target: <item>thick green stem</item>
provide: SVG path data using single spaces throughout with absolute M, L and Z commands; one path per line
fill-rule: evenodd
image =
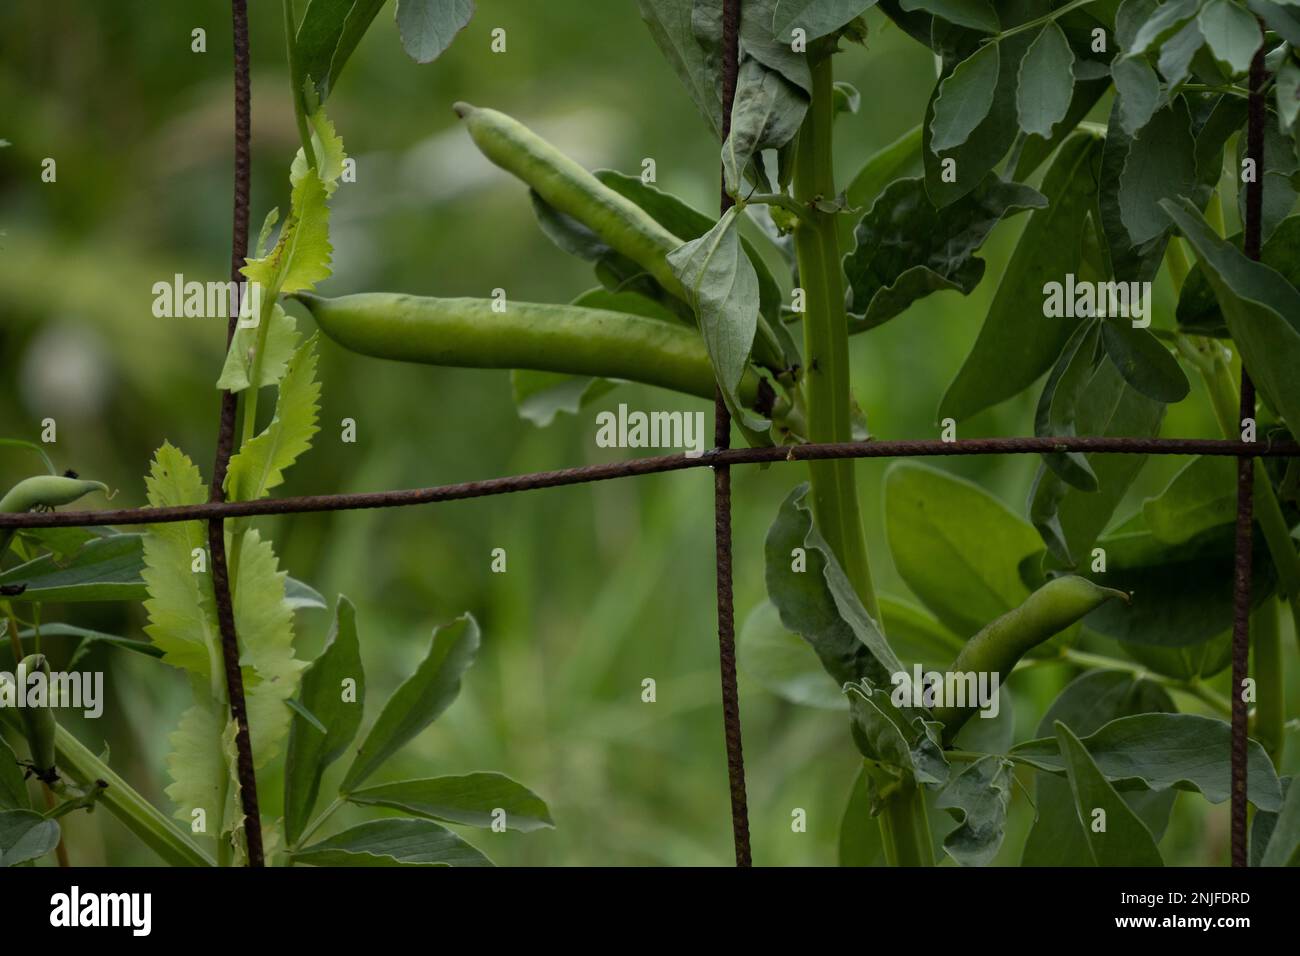
M 805 337 L 804 372 L 808 439 L 814 443 L 852 440 L 851 391 L 847 318 L 836 215 L 815 208 L 818 199 L 832 199 L 837 195 L 832 162 L 833 102 L 833 71 L 829 50 L 809 53 L 813 82 L 812 101 L 797 142 L 793 181 L 795 198 L 806 213 L 799 221 L 794 236 L 797 261 L 805 301 L 804 328 Z M 881 616 L 871 577 L 855 481 L 854 460 L 809 462 L 813 518 L 869 614 L 879 623 Z M 879 819 L 887 862 L 897 866 L 923 866 L 935 864 L 923 792 L 909 780 L 882 797 Z
M 1270 599 L 1255 612 L 1252 619 L 1253 672 L 1256 680 L 1256 704 L 1252 734 L 1262 745 L 1276 767 L 1281 767 L 1284 742 L 1285 704 L 1285 688 L 1277 601 Z

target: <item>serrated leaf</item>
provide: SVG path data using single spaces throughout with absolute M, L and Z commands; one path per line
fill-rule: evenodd
M 1199 792 L 1212 803 L 1222 803 L 1230 796 L 1229 749 L 1232 729 L 1225 721 L 1191 714 L 1149 713 L 1115 719 L 1080 741 L 1101 773 L 1119 788 L 1175 789 Z M 1262 810 L 1277 810 L 1281 805 L 1280 786 L 1273 765 L 1259 743 L 1252 739 L 1248 740 L 1247 785 L 1249 801 Z M 1010 754 L 1043 770 L 1060 773 L 1067 769 L 1058 740 L 1050 737 L 1018 744 Z
M 324 109 L 318 109 L 308 117 L 317 175 L 321 181 L 327 197 L 332 196 L 337 188 L 347 158 L 341 137 L 337 133 L 333 123 L 327 116 Z M 309 171 L 304 152 L 300 146 L 291 164 L 290 183 L 295 187 L 302 181 Z
M 985 866 L 992 862 L 1001 847 L 1005 834 L 1006 816 L 1011 797 L 1013 763 L 1004 758 L 988 754 L 973 762 L 951 779 L 938 796 L 935 806 L 951 811 L 959 825 L 944 838 L 943 846 L 946 852 L 963 866 Z
M 188 824 L 193 823 L 195 810 L 203 811 L 207 832 L 219 841 L 228 839 L 230 834 L 242 828 L 242 813 L 238 797 L 239 789 L 233 746 L 236 726 L 225 710 L 224 704 L 203 693 L 199 700 L 184 712 L 176 729 L 169 736 L 170 751 L 166 759 L 168 774 L 172 781 L 164 790 L 176 806 L 173 817 Z
M 320 385 L 315 376 L 317 357 L 315 350 L 316 333 L 295 351 L 280 382 L 275 414 L 267 428 L 244 444 L 231 459 L 225 485 L 228 499 L 238 501 L 257 500 L 284 481 L 283 473 L 311 446 L 311 439 L 319 429 L 317 424 L 319 407 Z
M 303 849 L 290 851 L 290 856 L 295 863 L 318 866 L 370 867 L 415 866 L 492 866 L 490 860 L 454 833 L 437 823 L 427 820 L 394 818 L 372 821 L 358 825 Z
M 425 64 L 433 61 L 447 49 L 456 35 L 467 26 L 475 10 L 474 0 L 397 0 L 396 19 L 402 44 L 408 55 L 418 63 Z
M 1032 188 L 989 175 L 977 190 L 941 210 L 931 204 L 922 178 L 897 180 L 887 187 L 855 230 L 857 245 L 844 260 L 853 332 L 872 328 L 902 313 L 916 300 L 939 290 L 955 290 L 968 295 L 984 276 L 986 263 L 975 255 L 997 224 L 1007 217 L 1023 210 L 1047 206 L 1047 199 Z
M 975 344 L 943 398 L 937 415 L 963 420 L 1022 391 L 1051 367 L 1078 324 L 1076 320 L 1044 317 L 1042 308 L 1031 305 L 1042 300 L 1045 287 L 1077 269 L 1080 245 L 1096 193 L 1096 170 L 1101 158 L 1102 143 L 1089 133 L 1078 133 L 1063 144 L 1041 185 L 1048 205 L 1032 213 L 1007 266 Z
M 285 839 L 291 846 L 296 844 L 309 820 L 317 798 L 323 772 L 350 747 L 361 724 L 365 697 L 365 676 L 360 654 L 354 606 L 340 594 L 332 626 L 323 651 L 303 673 L 299 700 L 327 727 L 323 734 L 298 714 L 291 721 L 285 767 Z M 344 681 L 353 681 L 354 693 L 345 696 Z
M 1020 605 L 1029 593 L 1016 570 L 1020 561 L 1039 547 L 1033 528 L 989 493 L 966 480 L 921 463 L 901 461 L 891 466 L 885 477 L 886 532 L 895 565 L 906 584 L 943 623 L 958 635 L 972 635 L 992 620 Z
M 1210 0 L 1201 9 L 1197 17 L 1199 28 L 1216 60 L 1233 75 L 1246 73 L 1256 52 L 1265 40 L 1256 18 L 1242 6 L 1230 0 Z
M 941 82 L 930 125 L 931 133 L 930 149 L 936 154 L 962 145 L 988 114 L 992 106 L 998 83 L 1000 67 L 1000 44 L 990 43 L 983 46 L 961 63 Z
M 1021 61 L 1017 92 L 1018 114 L 1021 128 L 1026 134 L 1050 137 L 1054 127 L 1066 117 L 1071 103 L 1074 87 L 1074 54 L 1063 31 L 1055 21 L 1050 21 L 1042 30 Z
M 277 303 L 273 307 L 266 339 L 258 388 L 278 384 L 301 337 L 296 330 L 296 321 Z M 253 357 L 259 329 L 240 325 L 232 340 L 220 377 L 217 382 L 217 388 L 237 392 L 249 388 L 253 367 Z
M 478 772 L 465 775 L 411 780 L 371 787 L 349 793 L 346 800 L 364 806 L 378 806 L 401 810 L 418 817 L 485 828 L 493 828 L 499 810 L 504 812 L 500 822 L 509 830 L 527 832 L 555 826 L 545 803 L 537 794 L 505 775 L 489 772 Z
M 668 262 L 686 290 L 690 304 L 697 314 L 706 347 L 720 387 L 734 418 L 748 428 L 760 431 L 767 424 L 762 418 L 747 410 L 737 395 L 737 389 L 748 363 L 756 332 L 760 300 L 758 277 L 739 241 L 737 225 L 738 210 L 730 208 L 708 233 L 683 245 L 668 255 Z
M 1162 866 L 1163 862 L 1150 831 L 1121 798 L 1098 768 L 1088 751 L 1066 725 L 1058 721 L 1055 726 L 1056 738 L 1065 761 L 1077 812 L 1095 863 L 1100 866 Z
M 346 794 L 354 790 L 395 752 L 429 725 L 449 707 L 459 692 L 463 675 L 475 661 L 480 644 L 480 630 L 472 615 L 466 613 L 447 626 L 435 629 L 430 650 L 415 672 L 391 696 L 364 740 L 340 787 L 340 792 Z
M 293 186 L 291 197 L 291 213 L 280 233 L 277 243 L 266 257 L 251 260 L 240 270 L 244 276 L 262 286 L 262 294 L 267 296 L 309 289 L 331 275 L 332 246 L 329 242 L 327 188 L 316 171 L 307 171 Z

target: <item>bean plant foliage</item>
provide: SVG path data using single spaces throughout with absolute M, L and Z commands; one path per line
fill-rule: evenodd
M 647 30 L 716 142 L 724 189 L 735 203 L 719 216 L 693 208 L 643 175 L 585 169 L 509 115 L 461 102 L 454 107 L 484 157 L 522 181 L 542 232 L 562 251 L 592 264 L 596 284 L 563 304 L 416 297 L 373 290 L 329 299 L 312 291 L 330 272 L 329 209 L 347 158 L 323 106 L 383 0 L 310 0 L 289 46 L 303 146 L 290 168 L 288 214 L 271 214 L 243 273 L 264 288 L 261 321 L 236 335 L 218 384 L 243 396 L 244 433 L 224 484 L 231 500 L 267 497 L 309 448 L 318 427 L 317 335 L 304 335 L 286 304 L 301 304 L 325 336 L 360 354 L 437 365 L 510 369 L 519 414 L 542 428 L 632 380 L 708 399 L 717 388 L 743 437 L 754 446 L 861 440 L 871 434 L 850 382 L 849 341 L 892 321 L 919 322 L 925 297 L 988 291 L 975 342 L 935 407 L 946 437 L 986 410 L 1029 393 L 1035 436 L 1157 437 L 1173 404 L 1207 401 L 1228 439 L 1289 439 L 1300 416 L 1300 140 L 1300 4 L 1273 0 L 743 0 L 735 103 L 723 117 L 723 0 L 636 0 Z M 978 485 L 927 464 L 896 462 L 884 480 L 884 540 L 908 595 L 878 592 L 872 581 L 852 460 L 815 461 L 781 504 L 763 544 L 767 600 L 750 613 L 740 636 L 740 663 L 754 683 L 794 704 L 843 713 L 862 766 L 847 798 L 839 843 L 841 864 L 1157 865 L 1177 794 L 1218 804 L 1229 799 L 1230 696 L 1248 693 L 1252 864 L 1285 865 L 1300 861 L 1300 792 L 1282 772 L 1286 725 L 1281 615 L 1300 636 L 1300 564 L 1293 532 L 1300 515 L 1295 464 L 1257 463 L 1251 683 L 1229 686 L 1236 462 L 1229 458 L 1191 458 L 1160 493 L 1134 501 L 1144 455 L 1043 454 L 1028 501 L 1013 509 Z M 245 520 L 226 525 L 235 613 L 257 768 L 284 762 L 284 808 L 265 840 L 285 861 L 321 865 L 482 865 L 486 858 L 444 825 L 550 827 L 546 804 L 523 786 L 493 772 L 374 784 L 375 771 L 451 704 L 480 647 L 479 628 L 469 615 L 435 631 L 426 657 L 359 738 L 365 689 L 357 609 L 340 594 L 327 647 L 310 665 L 295 656 L 296 611 L 326 602 L 280 568 L 272 542 Z M 144 600 L 147 642 L 43 622 L 40 635 L 150 655 L 188 674 L 194 699 L 172 735 L 168 792 L 184 832 L 92 785 L 103 764 L 60 730 L 58 790 L 67 808 L 105 803 L 173 862 L 240 861 L 243 825 L 211 580 L 194 570 L 206 533 L 196 522 L 128 534 L 105 530 L 21 532 L 10 545 L 22 563 L 4 572 L 11 639 L 36 639 L 21 623 L 44 601 Z M 833 77 L 836 58 L 868 56 L 876 29 L 900 30 L 933 55 L 937 77 L 914 128 L 837 180 L 831 158 L 836 125 L 870 121 L 860 92 Z M 18 863 L 54 850 L 58 816 L 31 809 L 14 755 L 0 750 L 0 853 Z M 472 0 L 399 0 L 395 12 L 403 47 L 420 63 L 436 59 L 474 14 Z M 164 443 L 145 480 L 152 506 L 205 501 L 204 477 L 183 451 Z M 320 839 L 316 809 L 326 767 L 353 750 L 334 802 L 399 811 Z M 1029 726 L 1015 690 L 1043 668 L 1065 675 L 1055 701 Z M 1264 164 L 1246 154 L 1251 67 L 1266 83 Z M 1260 260 L 1245 251 L 1246 193 L 1262 181 Z M 1008 807 L 1028 799 L 1034 822 L 1017 846 L 1007 845 Z M 1243 421 L 1236 406 L 1242 363 L 1259 387 L 1260 407 Z M 996 234 L 1015 242 L 1000 275 L 979 254 Z M 952 698 L 964 676 L 991 684 L 991 699 Z M 1153 316 L 1154 283 L 1171 284 L 1177 308 Z M 274 413 L 258 429 L 257 398 L 274 388 Z M 186 835 L 198 815 L 207 819 L 203 846 Z

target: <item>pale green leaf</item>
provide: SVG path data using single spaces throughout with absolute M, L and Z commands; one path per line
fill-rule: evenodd
M 447 49 L 456 35 L 467 26 L 475 10 L 474 0 L 397 0 L 396 17 L 402 44 L 408 55 L 419 64 L 432 62 Z
M 317 110 L 308 117 L 308 121 L 316 167 L 316 173 L 324 187 L 326 196 L 331 196 L 337 188 L 347 157 L 341 137 L 337 133 L 333 123 L 322 108 Z M 299 148 L 291 165 L 290 176 L 291 186 L 296 187 L 306 176 L 309 170 L 303 149 Z
M 299 341 L 300 337 L 296 329 L 296 322 L 278 303 L 273 306 L 268 329 L 258 388 L 278 384 Z M 241 325 L 232 340 L 221 375 L 217 382 L 217 388 L 237 392 L 249 388 L 258 333 L 257 327 L 245 327 Z
M 264 297 L 309 289 L 330 275 L 332 250 L 329 238 L 327 189 L 317 172 L 308 171 L 294 184 L 291 195 L 291 213 L 281 230 L 277 243 L 264 258 L 250 259 L 241 271 L 249 280 L 260 283 Z

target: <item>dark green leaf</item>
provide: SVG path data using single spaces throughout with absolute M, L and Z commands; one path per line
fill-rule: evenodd
M 900 770 L 920 784 L 942 785 L 949 779 L 949 768 L 939 742 L 942 725 L 927 718 L 928 712 L 913 708 L 899 708 L 893 704 L 890 692 L 874 688 L 865 682 L 844 687 L 851 707 L 853 738 L 865 758 Z
M 1204 39 L 1195 20 L 1189 20 L 1177 33 L 1164 43 L 1158 59 L 1158 68 L 1171 89 L 1177 87 L 1188 78 L 1194 57 L 1203 47 Z
M 1118 198 L 1121 219 L 1130 244 L 1140 246 L 1164 235 L 1169 230 L 1169 221 L 1159 207 L 1162 200 L 1183 196 L 1193 197 L 1196 192 L 1195 140 L 1191 131 L 1191 118 L 1184 100 L 1179 99 L 1172 105 L 1156 113 L 1130 146 L 1119 182 Z
M 1195 16 L 1201 4 L 1201 0 L 1168 0 L 1147 18 L 1138 29 L 1126 51 L 1131 54 L 1143 54 L 1154 48 L 1160 48 L 1165 40 L 1177 32 L 1182 25 Z
M 1142 509 L 1143 521 L 1154 536 L 1167 544 L 1178 545 L 1197 537 L 1204 531 L 1232 523 L 1235 519 L 1237 504 L 1236 498 L 1237 462 L 1231 458 L 1215 456 L 1201 456 L 1194 459 L 1178 472 L 1162 492 L 1145 500 Z
M 1093 374 L 1100 336 L 1100 321 L 1093 320 L 1079 326 L 1066 345 L 1046 381 L 1035 415 L 1035 435 L 1039 437 L 1068 437 L 1076 435 L 1076 424 L 1079 403 Z M 1043 461 L 1059 478 L 1084 491 L 1096 491 L 1097 478 L 1084 454 L 1077 452 L 1055 452 L 1042 455 Z
M 866 769 L 859 770 L 854 780 L 841 822 L 838 844 L 838 859 L 840 867 L 865 867 L 881 865 L 884 860 L 879 821 L 872 814 Z
M 1190 393 L 1190 384 L 1181 366 L 1162 342 L 1147 329 L 1135 327 L 1126 319 L 1101 322 L 1101 337 L 1107 353 L 1127 383 L 1140 393 L 1156 401 L 1169 404 L 1181 401 Z
M 386 807 L 401 810 L 418 817 L 485 828 L 493 827 L 496 811 L 504 811 L 504 824 L 507 829 L 526 832 L 555 826 L 544 801 L 533 792 L 510 778 L 499 773 L 477 772 L 460 776 L 449 776 L 405 781 L 366 788 L 348 794 L 347 801 L 360 805 Z
M 1292 785 L 1287 788 L 1286 798 L 1274 822 L 1266 848 L 1258 865 L 1268 867 L 1289 867 L 1300 866 L 1300 786 L 1296 786 L 1292 780 Z
M 1197 252 L 1243 360 L 1270 406 L 1288 421 L 1300 423 L 1300 378 L 1294 371 L 1300 364 L 1300 292 L 1283 276 L 1265 264 L 1249 260 L 1237 249 L 1216 235 L 1193 205 L 1185 200 L 1181 202 L 1165 201 L 1162 205 Z
M 962 145 L 988 114 L 992 106 L 998 84 L 1000 65 L 1000 44 L 990 43 L 980 47 L 941 81 L 930 124 L 931 136 L 929 149 L 937 154 Z
M 812 521 L 811 511 L 804 502 L 809 487 L 803 483 L 786 497 L 765 541 L 766 589 L 786 629 L 802 637 L 813 647 L 827 672 L 840 686 L 866 678 L 878 686 L 887 686 L 892 675 L 905 669 L 875 623 L 866 612 L 848 580 Z M 799 551 L 807 567 L 796 571 Z
M 29 602 L 135 601 L 144 599 L 146 591 L 141 575 L 143 568 L 142 535 L 122 534 L 98 538 L 88 542 L 68 560 L 61 560 L 53 555 L 41 556 L 0 574 L 0 584 L 27 584 L 27 589 L 13 600 Z
M 638 0 L 639 10 L 656 44 L 672 66 L 717 140 L 722 138 L 722 103 L 720 63 L 720 37 L 698 36 L 693 20 L 695 0 Z
M 1296 174 L 1300 169 L 1300 159 L 1294 138 L 1282 132 L 1271 113 L 1266 119 L 1264 138 L 1264 156 L 1262 164 L 1262 206 L 1261 237 L 1267 242 L 1279 226 L 1293 211 L 1297 201 Z M 1246 219 L 1246 189 L 1238 188 L 1238 210 L 1243 223 Z M 1242 169 L 1246 154 L 1246 138 L 1243 134 L 1238 140 L 1238 169 Z M 1290 96 L 1295 102 L 1295 91 Z
M 807 54 L 793 50 L 790 36 L 774 36 L 772 28 L 778 0 L 747 0 L 741 6 L 740 45 L 742 57 L 750 57 L 784 76 L 787 80 L 810 96 L 812 92 L 812 80 Z M 697 32 L 707 34 L 709 47 L 721 51 L 721 4 L 704 4 L 696 3 L 696 23 L 708 23 L 707 31 L 702 29 Z M 706 5 L 711 11 L 701 16 L 700 9 Z M 716 69 L 720 70 L 720 51 Z
M 311 77 L 322 103 L 328 98 L 344 66 L 386 0 L 311 0 L 297 29 L 295 43 L 301 77 Z
M 922 130 L 919 125 L 870 157 L 851 181 L 845 192 L 845 202 L 849 209 L 869 210 L 880 193 L 897 178 L 919 172 Z M 844 214 L 837 217 L 841 248 L 851 250 L 856 242 L 854 235 L 856 221 L 854 215 Z
M 397 0 L 396 18 L 402 44 L 408 55 L 418 63 L 431 63 L 448 47 L 456 35 L 468 25 L 475 8 L 473 0 Z
M 1096 172 L 1103 144 L 1090 133 L 1078 133 L 1066 141 L 1048 171 L 1042 186 L 1049 205 L 1032 214 L 1009 262 L 976 343 L 943 398 L 938 415 L 961 421 L 1022 391 L 1050 369 L 1077 325 L 1073 319 L 1044 319 L 1042 308 L 1032 305 L 1042 301 L 1045 286 L 1077 271 L 1083 234 L 1096 193 Z
M 42 639 L 56 637 L 71 637 L 79 640 L 80 644 L 79 655 L 88 646 L 97 643 L 102 643 L 143 654 L 150 657 L 159 658 L 163 656 L 163 652 L 150 641 L 128 638 L 112 634 L 61 623 L 44 623 L 40 629 Z M 24 641 L 32 639 L 35 635 L 35 630 L 30 629 L 20 632 L 20 636 Z
M 319 866 L 367 867 L 418 866 L 492 866 L 491 861 L 457 835 L 439 824 L 430 820 L 393 818 L 367 822 L 351 828 L 308 847 L 291 852 L 290 857 L 295 863 Z
M 474 663 L 480 644 L 480 630 L 472 615 L 466 613 L 447 626 L 435 629 L 430 650 L 415 672 L 392 695 L 366 737 L 339 789 L 345 794 L 355 789 L 397 750 L 427 727 L 453 702 L 459 691 L 463 674 Z
M 1159 79 L 1151 65 L 1143 57 L 1125 56 L 1116 59 L 1112 65 L 1112 75 L 1118 96 L 1118 108 L 1121 127 L 1131 136 L 1135 135 L 1147 125 L 1159 105 L 1160 91 Z
M 988 33 L 996 33 L 1000 31 L 1001 25 L 991 3 L 987 0 L 901 0 L 900 7 L 905 12 L 922 11 L 930 13 L 953 24 Z
M 1149 713 L 1115 719 L 1081 741 L 1105 778 L 1121 789 L 1140 788 L 1155 790 L 1177 789 L 1201 792 L 1211 803 L 1221 803 L 1229 797 L 1230 787 L 1228 760 L 1231 730 L 1227 722 L 1197 715 Z M 1249 800 L 1263 810 L 1277 810 L 1281 805 L 1280 786 L 1271 762 L 1257 741 L 1248 740 L 1247 783 Z M 1042 738 L 1017 745 L 1010 754 L 1044 770 L 1059 773 L 1067 767 L 1056 738 Z
M 939 621 L 933 614 L 912 601 L 882 593 L 878 599 L 885 632 L 888 636 L 890 644 L 905 661 L 921 663 L 931 668 L 946 668 L 966 642 Z
M 322 653 L 303 673 L 298 698 L 299 703 L 326 727 L 323 733 L 300 713 L 296 713 L 291 723 L 285 766 L 285 838 L 291 844 L 295 844 L 309 820 L 317 798 L 323 772 L 352 744 L 362 719 L 365 695 L 365 677 L 360 655 L 354 608 L 348 599 L 340 595 L 330 633 Z M 344 695 L 344 681 L 354 681 L 355 693 Z
M 1262 18 L 1270 29 L 1277 33 L 1294 48 L 1300 48 L 1300 10 L 1292 0 L 1247 0 L 1248 8 Z
M 1072 100 L 1074 85 L 1074 54 L 1063 31 L 1054 20 L 1046 25 L 1027 51 L 1020 66 L 1017 96 L 1018 115 L 1021 129 L 1028 134 L 1049 138 L 1054 127 L 1066 117 Z
M 1058 721 L 1055 726 L 1056 739 L 1065 762 L 1077 812 L 1095 864 L 1101 866 L 1162 866 L 1163 862 L 1151 833 L 1110 784 L 1084 746 L 1065 724 Z
M 1189 273 L 1183 287 L 1177 309 L 1177 321 L 1182 330 L 1194 334 L 1228 336 L 1227 327 L 1214 290 L 1199 260 Z M 1281 223 L 1262 248 L 1261 261 L 1282 275 L 1291 286 L 1300 288 L 1300 216 L 1293 216 Z M 1242 234 L 1238 233 L 1228 240 L 1236 249 L 1242 246 Z
M 1039 548 L 1032 528 L 989 493 L 970 482 L 921 463 L 901 461 L 891 466 L 885 477 L 886 532 L 896 568 L 907 585 L 940 620 L 958 635 L 973 635 L 989 622 L 1020 605 L 1029 593 L 1017 572 L 1019 561 Z
M 1040 466 L 1031 501 L 1030 517 L 1053 555 L 1065 568 L 1073 569 L 1087 566 L 1093 544 L 1106 527 L 1127 490 L 1145 463 L 1145 455 L 1090 455 L 1087 462 L 1098 480 L 1098 491 L 1085 492 L 1071 486 L 1044 466 Z M 1113 363 L 1104 361 L 1096 369 L 1077 403 L 1076 430 L 1078 434 L 1115 437 L 1151 437 L 1158 434 L 1166 406 L 1138 393 L 1123 380 Z
M 844 260 L 854 331 L 875 327 L 905 311 L 916 300 L 941 289 L 970 293 L 984 276 L 985 262 L 975 255 L 995 226 L 1005 217 L 1018 211 L 1046 206 L 1048 201 L 1032 188 L 990 175 L 978 189 L 958 202 L 940 210 L 931 205 L 922 179 L 899 179 L 886 188 L 856 229 L 857 246 Z
M 936 805 L 951 812 L 960 824 L 944 838 L 944 848 L 956 861 L 965 866 L 985 866 L 992 862 L 1002 844 L 1005 834 L 1006 816 L 1011 797 L 1013 763 L 999 756 L 987 755 L 972 763 L 950 780 L 938 796 Z

